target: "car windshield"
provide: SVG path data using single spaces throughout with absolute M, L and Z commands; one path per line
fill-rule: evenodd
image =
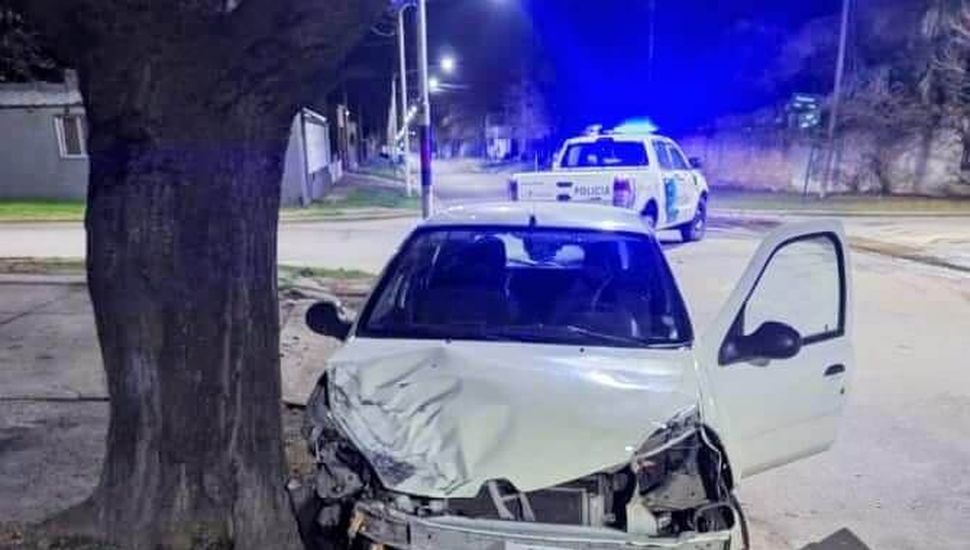
M 685 309 L 656 241 L 644 235 L 558 229 L 476 228 L 427 229 L 413 236 L 393 261 L 363 313 L 357 331 L 358 336 L 380 338 L 489 340 L 618 347 L 662 347 L 687 345 L 693 337 Z
M 589 143 L 576 143 L 567 147 L 561 163 L 561 168 L 614 167 L 639 167 L 648 165 L 649 163 L 644 145 L 637 141 L 617 141 L 610 138 L 605 138 Z

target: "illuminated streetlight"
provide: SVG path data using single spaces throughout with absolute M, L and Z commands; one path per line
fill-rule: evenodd
M 440 90 L 440 80 L 436 77 L 430 77 L 428 81 L 429 91 L 436 92 Z
M 452 74 L 455 72 L 457 64 L 455 57 L 449 54 L 443 56 L 440 60 L 439 64 L 442 71 L 446 74 Z

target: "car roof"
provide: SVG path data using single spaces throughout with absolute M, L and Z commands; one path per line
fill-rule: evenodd
M 442 210 L 423 222 L 420 227 L 477 226 L 499 226 L 522 227 L 532 225 L 541 228 L 551 228 L 624 232 L 651 235 L 652 231 L 641 216 L 632 210 L 602 205 L 553 202 L 505 202 L 503 203 L 482 203 L 463 205 Z

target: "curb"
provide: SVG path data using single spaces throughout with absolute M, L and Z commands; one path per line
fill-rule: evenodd
M 411 218 L 417 219 L 420 218 L 420 212 L 402 209 L 386 212 L 374 211 L 365 211 L 357 214 L 334 216 L 325 216 L 308 214 L 304 218 L 298 215 L 285 217 L 281 216 L 279 222 L 280 225 L 285 225 L 301 223 L 320 223 L 329 222 L 336 223 L 360 221 L 374 221 Z
M 86 275 L 78 274 L 56 274 L 34 273 L 0 273 L 0 285 L 52 285 L 75 286 L 87 286 L 87 281 Z
M 849 248 L 862 252 L 900 260 L 904 260 L 912 262 L 965 274 L 970 274 L 970 266 L 950 261 L 943 257 L 922 253 L 917 247 L 896 244 L 882 240 L 848 234 L 846 238 Z M 723 211 L 717 215 L 712 212 L 711 221 L 748 223 L 764 225 L 774 227 L 783 223 L 779 216 L 757 216 L 750 214 L 733 216 L 725 215 Z
M 862 218 L 964 218 L 970 219 L 970 212 L 902 212 L 880 211 L 867 212 L 851 211 L 799 210 L 759 210 L 737 209 L 720 209 L 712 206 L 710 214 L 718 216 L 771 218 L 776 217 L 801 216 L 807 217 Z
M 420 217 L 420 211 L 413 210 L 398 209 L 398 211 L 384 213 L 371 211 L 347 215 L 327 215 L 311 214 L 304 217 L 298 215 L 281 215 L 278 224 L 284 224 L 310 222 L 332 222 L 337 223 L 355 221 L 374 221 L 412 217 L 416 218 Z M 83 225 L 83 219 L 53 219 L 51 220 L 0 220 L 0 226 L 54 225 Z

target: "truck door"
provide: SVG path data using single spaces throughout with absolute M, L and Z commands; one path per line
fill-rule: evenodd
M 658 226 L 666 228 L 689 220 L 693 213 L 684 211 L 684 197 L 685 189 L 689 183 L 689 170 L 679 168 L 667 142 L 661 139 L 654 139 L 653 146 L 657 157 L 661 175 L 663 198 L 658 222 Z
M 672 142 L 666 142 L 667 147 L 672 164 L 676 174 L 677 188 L 677 200 L 678 222 L 685 223 L 693 219 L 700 195 L 700 185 L 695 174 L 678 145 Z

